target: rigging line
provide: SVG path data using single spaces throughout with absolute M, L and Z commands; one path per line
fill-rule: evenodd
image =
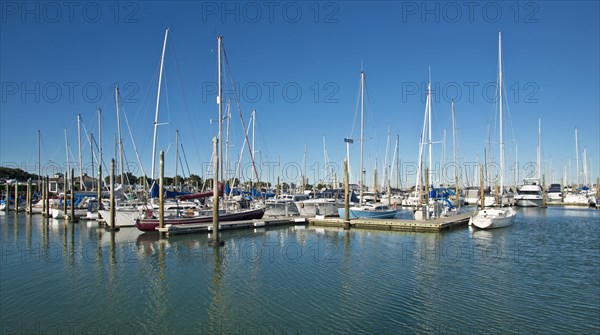
M 99 160 L 95 153 L 93 149 L 93 142 L 92 144 L 89 138 L 89 135 L 86 128 L 84 123 L 82 123 L 83 128 L 87 141 L 90 146 L 93 156 L 93 157 L 95 161 L 99 161 Z M 93 176 L 94 172 L 93 170 L 91 175 Z
M 138 166 L 140 167 L 142 174 L 146 177 L 146 173 L 145 172 L 138 153 L 137 147 L 136 147 L 128 120 L 127 115 L 124 111 L 123 115 L 125 119 L 127 128 L 131 139 L 133 148 L 138 162 Z M 145 186 L 148 187 L 148 178 L 143 178 L 146 184 Z
M 150 92 L 150 89 L 155 86 L 152 85 L 158 77 L 158 73 L 160 68 L 160 60 L 155 69 L 155 71 L 151 79 L 148 83 L 148 85 L 145 93 L 142 99 L 142 102 L 139 107 L 135 115 L 134 119 L 132 123 L 134 126 L 136 122 L 138 117 L 142 111 L 142 109 L 147 108 L 146 103 L 150 101 L 147 98 Z M 149 114 L 151 113 L 142 113 L 143 116 L 149 117 L 153 117 L 154 116 Z M 152 121 L 153 123 L 153 118 Z
M 361 81 L 359 78 L 359 84 L 357 89 L 355 111 L 351 130 L 350 139 L 352 139 L 354 135 L 353 134 L 355 128 L 356 122 L 357 117 L 359 113 L 360 96 L 361 88 Z
M 188 175 L 191 175 L 191 173 L 188 162 L 186 154 L 182 143 L 180 143 L 180 144 L 185 161 L 188 172 Z M 182 165 L 183 167 L 183 164 Z M 183 172 L 183 169 L 182 170 Z
M 170 45 L 173 57 L 175 68 L 176 75 L 180 86 L 183 98 L 183 104 L 186 116 L 187 116 L 188 123 L 191 128 L 192 132 L 191 132 L 197 157 L 200 157 L 200 152 L 197 138 L 196 137 L 195 122 L 192 120 L 188 101 L 187 96 L 185 92 L 183 83 L 180 69 L 178 63 L 177 57 L 175 51 L 174 40 L 172 36 L 169 42 L 169 46 Z
M 224 46 L 222 40 L 221 42 L 222 46 L 223 54 L 227 68 L 229 72 L 230 79 L 232 83 L 234 96 L 238 110 L 241 121 L 242 126 L 245 134 L 245 141 L 248 148 L 250 158 L 252 163 L 253 169 L 257 182 L 260 182 L 257 171 L 252 151 L 250 148 L 249 140 L 247 135 L 243 117 L 238 95 L 234 85 L 235 81 L 233 80 L 231 68 L 228 60 Z

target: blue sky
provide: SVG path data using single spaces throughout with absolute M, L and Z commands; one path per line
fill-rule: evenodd
M 114 137 L 117 129 L 113 87 L 118 82 L 122 94 L 121 109 L 127 116 L 144 169 L 150 175 L 153 125 L 161 50 L 166 26 L 171 28 L 165 62 L 159 121 L 169 123 L 158 128 L 158 148 L 166 151 L 166 175 L 175 174 L 175 132 L 178 128 L 191 172 L 204 176 L 211 157 L 211 138 L 217 134 L 217 110 L 215 88 L 217 77 L 217 35 L 222 35 L 233 78 L 237 83 L 240 106 L 246 124 L 253 108 L 257 110 L 256 139 L 257 159 L 263 168 L 262 178 L 271 181 L 279 174 L 278 161 L 289 170 L 283 176 L 292 179 L 303 160 L 306 145 L 309 181 L 324 178 L 323 137 L 326 143 L 328 160 L 339 166 L 346 154 L 343 137 L 359 138 L 357 106 L 361 66 L 366 74 L 367 92 L 364 159 L 369 181 L 377 160 L 380 175 L 385 156 L 388 124 L 391 128 L 391 152 L 398 133 L 404 183 L 414 184 L 409 165 L 416 164 L 429 67 L 434 90 L 433 140 L 441 141 L 447 130 L 446 162 L 452 158 L 450 99 L 455 97 L 460 157 L 462 164 L 482 160 L 490 126 L 492 142 L 497 142 L 497 125 L 493 100 L 497 74 L 498 30 L 502 30 L 505 82 L 509 114 L 505 120 L 506 158 L 512 164 L 518 143 L 519 178 L 531 172 L 526 163 L 536 161 L 537 119 L 542 118 L 542 166 L 548 179 L 559 179 L 571 160 L 570 180 L 575 178 L 575 126 L 578 130 L 580 150 L 586 149 L 591 179 L 599 175 L 600 130 L 599 2 L 410 2 L 160 2 L 81 2 L 73 7 L 65 3 L 3 1 L 0 35 L 1 65 L 0 162 L 3 166 L 19 166 L 34 173 L 37 160 L 37 128 L 42 132 L 42 166 L 65 166 L 64 128 L 76 162 L 77 158 L 77 113 L 81 114 L 86 130 L 98 134 L 97 108 L 103 109 L 102 134 L 105 163 L 114 155 Z M 231 102 L 230 158 L 237 159 L 244 139 L 237 105 Z M 141 175 L 123 117 L 122 123 L 125 154 L 134 174 Z M 353 172 L 358 170 L 359 146 L 356 140 L 350 151 Z M 83 163 L 90 164 L 90 147 L 83 140 Z M 442 144 L 435 144 L 433 157 L 441 164 Z M 499 157 L 496 143 L 490 145 L 494 160 Z M 226 71 L 227 87 L 231 87 L 230 74 Z

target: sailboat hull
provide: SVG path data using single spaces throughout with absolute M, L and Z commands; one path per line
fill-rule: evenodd
M 480 211 L 475 215 L 470 218 L 469 225 L 481 229 L 490 229 L 501 228 L 509 226 L 513 224 L 516 215 L 516 211 L 510 207 L 508 208 L 503 208 L 485 209 Z
M 261 219 L 264 214 L 264 208 L 257 208 L 259 209 L 247 210 L 219 215 L 219 221 L 233 221 L 244 220 Z M 207 216 L 185 217 L 164 218 L 164 225 L 170 224 L 175 225 L 193 224 L 208 223 L 212 222 L 212 215 L 205 215 Z M 142 231 L 155 231 L 159 225 L 159 219 L 137 219 L 135 226 Z
M 394 209 L 380 210 L 366 210 L 362 208 L 358 207 L 351 207 L 349 210 L 349 219 L 364 218 L 387 219 L 395 217 L 398 211 Z M 345 208 L 339 208 L 338 211 L 339 216 L 343 218 L 345 217 Z

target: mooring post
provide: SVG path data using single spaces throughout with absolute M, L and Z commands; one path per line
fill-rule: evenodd
M 484 187 L 484 183 L 483 166 L 484 165 L 480 164 L 480 206 L 482 210 L 485 208 L 485 202 Z
M 541 187 L 542 191 L 542 208 L 546 208 L 547 206 L 546 191 L 545 174 L 543 174 L 542 177 L 542 183 Z
M 213 160 L 214 164 L 213 187 L 213 218 L 212 222 L 213 238 L 208 244 L 215 247 L 219 247 L 224 245 L 224 241 L 221 241 L 219 237 L 219 188 L 218 184 L 219 176 L 218 172 L 219 170 L 218 142 L 218 141 L 217 137 L 213 137 Z
M 9 191 L 10 193 L 9 186 L 8 182 L 5 182 L 5 211 L 8 213 L 10 209 L 9 196 Z
M 344 163 L 344 183 L 345 201 L 344 205 L 345 213 L 343 227 L 345 230 L 350 229 L 349 207 L 350 194 L 349 187 L 348 165 L 348 162 L 345 158 Z
M 70 213 L 69 220 L 72 222 L 77 222 L 77 218 L 75 216 L 75 195 L 74 197 L 75 190 L 75 186 L 74 169 L 71 169 L 71 198 L 70 205 L 71 205 L 70 209 Z
M 14 210 L 16 216 L 18 213 L 18 180 L 15 180 L 15 184 L 14 201 Z
M 159 227 L 160 229 L 164 228 L 164 194 L 163 190 L 164 186 L 164 151 L 162 150 L 160 151 L 159 174 Z
M 41 211 L 42 217 L 45 216 L 46 211 L 45 192 L 45 178 L 43 178 L 39 181 L 38 188 L 41 197 L 40 201 L 42 202 L 42 213 Z
M 115 177 L 115 158 L 111 159 L 110 168 L 110 176 L 109 180 L 110 186 L 110 212 L 109 225 L 107 229 L 113 232 L 119 230 L 119 229 L 115 224 L 115 204 L 116 206 L 114 190 L 115 185 L 114 181 Z
M 459 193 L 458 180 L 458 175 L 457 177 L 455 173 L 455 203 L 454 207 L 458 209 L 460 205 Z
M 98 169 L 98 176 L 97 195 L 99 210 L 101 207 L 101 199 L 102 181 L 102 167 L 101 163 L 103 162 L 99 162 Z
M 67 204 L 68 178 L 68 170 L 63 177 L 63 195 L 64 193 L 63 200 L 63 211 L 65 216 L 67 215 L 68 209 Z
M 30 216 L 32 213 L 32 203 L 31 199 L 32 187 L 31 179 L 30 177 L 27 181 L 27 196 L 26 194 L 27 200 L 27 211 Z
M 51 216 L 50 209 L 50 194 L 49 181 L 49 177 L 47 174 L 46 179 L 45 185 L 46 201 L 46 217 L 50 217 Z

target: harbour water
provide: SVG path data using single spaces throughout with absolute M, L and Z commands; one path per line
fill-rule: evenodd
M 600 210 L 566 208 L 521 209 L 513 226 L 497 230 L 475 231 L 462 227 L 439 233 L 413 233 L 335 229 L 299 226 L 222 232 L 225 247 L 218 250 L 208 246 L 206 234 L 175 236 L 160 240 L 157 234 L 143 234 L 134 228 L 124 228 L 115 233 L 107 232 L 95 222 L 66 223 L 23 214 L 5 213 L 0 215 L 0 334 L 128 334 L 132 333 L 225 334 L 385 334 L 596 334 L 600 332 Z

